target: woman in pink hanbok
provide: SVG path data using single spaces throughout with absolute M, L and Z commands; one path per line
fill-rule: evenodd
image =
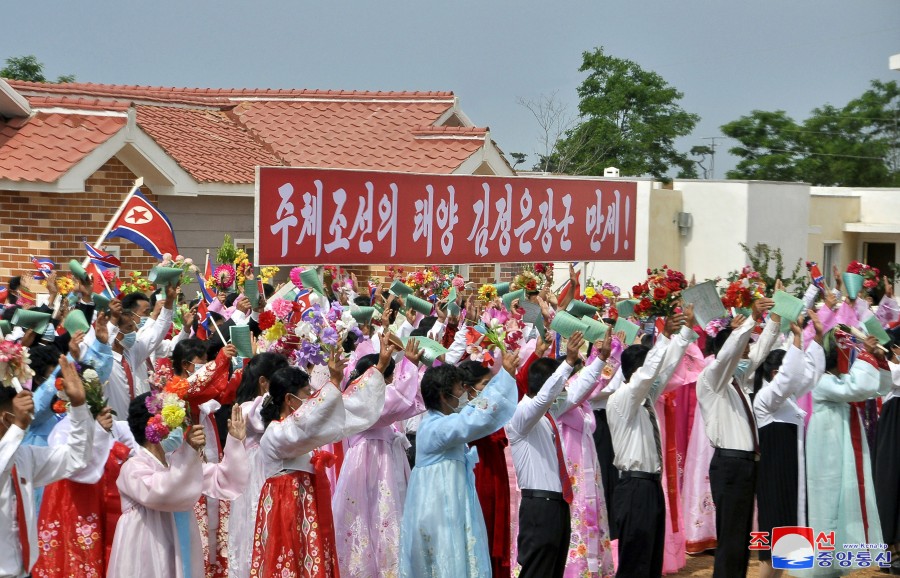
M 399 568 L 399 532 L 410 469 L 406 454 L 408 442 L 404 433 L 394 424 L 423 412 L 425 408 L 419 389 L 417 342 L 411 338 L 407 343 L 406 354 L 397 365 L 391 360 L 384 372 L 386 386 L 384 407 L 378 420 L 372 427 L 347 439 L 347 448 L 341 473 L 332 500 L 339 567 L 344 578 L 376 578 L 397 576 Z M 349 378 L 351 384 L 378 363 L 379 355 L 374 353 L 361 357 Z
M 218 464 L 202 464 L 199 453 L 205 448 L 205 436 L 202 426 L 192 427 L 185 442 L 167 456 L 160 444 L 147 441 L 145 430 L 152 415 L 145 406 L 149 393 L 137 397 L 130 403 L 128 421 L 138 449 L 135 455 L 123 464 L 117 482 L 123 511 L 117 525 L 108 567 L 108 577 L 113 578 L 152 578 L 163 576 L 182 578 L 198 569 L 202 572 L 203 560 L 200 551 L 183 553 L 180 548 L 174 513 L 192 510 L 202 495 L 228 500 L 233 499 L 244 490 L 249 475 L 243 446 L 244 426 L 239 412 L 232 413 L 223 461 Z M 189 555 L 193 568 L 186 571 L 185 563 Z M 200 531 L 192 528 L 192 535 Z
M 593 435 L 596 424 L 588 399 L 597 384 L 610 352 L 610 338 L 601 343 L 597 342 L 594 346 L 599 355 L 578 373 L 570 378 L 565 395 L 560 397 L 551 410 L 557 418 L 567 469 L 571 478 L 574 496 L 571 506 L 571 536 L 564 576 L 568 578 L 594 577 L 605 578 L 614 576 L 614 566 L 610 543 L 606 504 L 600 474 L 600 467 Z
M 287 359 L 278 353 L 264 352 L 252 357 L 243 370 L 241 381 L 237 391 L 236 403 L 240 406 L 243 417 L 246 423 L 247 435 L 244 442 L 247 453 L 247 460 L 250 467 L 250 480 L 246 491 L 231 503 L 230 518 L 234 522 L 229 524 L 228 544 L 229 574 L 230 578 L 243 578 L 249 575 L 253 541 L 253 523 L 256 517 L 260 491 L 265 481 L 259 450 L 259 443 L 265 430 L 261 414 L 262 403 L 267 399 L 269 380 L 276 371 L 289 365 Z

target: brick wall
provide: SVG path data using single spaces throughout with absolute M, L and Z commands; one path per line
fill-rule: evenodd
M 85 192 L 75 193 L 48 193 L 0 191 L 0 283 L 5 284 L 10 276 L 22 275 L 23 281 L 34 290 L 41 290 L 30 281 L 34 268 L 30 260 L 31 255 L 51 257 L 62 269 L 71 258 L 81 260 L 86 256 L 82 242 L 84 237 L 93 244 L 111 218 L 136 178 L 118 159 L 112 158 L 86 181 Z M 123 264 L 123 276 L 134 270 L 146 273 L 156 262 L 140 248 L 125 239 L 111 239 L 108 244 L 118 246 Z M 151 202 L 156 202 L 156 196 L 146 186 L 141 189 Z

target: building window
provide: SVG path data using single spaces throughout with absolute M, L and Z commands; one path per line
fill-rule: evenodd
M 883 272 L 887 272 L 889 264 L 896 262 L 896 247 L 895 243 L 874 242 L 864 242 L 864 259 L 865 263 L 878 269 Z
M 833 272 L 833 267 L 838 263 L 840 251 L 840 243 L 826 243 L 824 246 L 824 252 L 822 266 L 822 272 L 825 278 L 825 282 L 829 287 L 833 287 L 835 282 Z

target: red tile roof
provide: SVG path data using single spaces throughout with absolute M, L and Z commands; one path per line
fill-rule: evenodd
M 453 92 L 383 92 L 253 89 L 209 89 L 106 85 L 86 83 L 50 84 L 8 81 L 11 86 L 28 99 L 33 109 L 123 110 L 135 106 L 137 124 L 198 182 L 253 183 L 256 165 L 311 166 L 444 173 L 452 172 L 485 145 L 487 130 L 483 128 L 433 126 L 456 102 Z M 36 133 L 29 145 L 34 148 L 45 146 Z M 8 178 L 1 166 L 0 178 Z M 5 148 L 0 142 L 0 158 Z
M 125 116 L 111 116 L 45 113 L 39 112 L 28 119 L 17 119 L 5 122 L 0 118 L 0 178 L 18 181 L 54 182 L 72 167 L 126 125 Z

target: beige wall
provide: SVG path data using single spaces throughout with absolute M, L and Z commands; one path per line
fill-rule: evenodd
M 682 211 L 683 204 L 681 191 L 668 189 L 652 189 L 650 193 L 649 214 L 649 232 L 648 267 L 655 268 L 666 265 L 679 271 L 683 270 L 682 263 L 682 248 L 683 238 L 680 234 L 677 224 L 677 214 Z
M 859 242 L 857 233 L 845 233 L 843 229 L 845 224 L 849 222 L 856 222 L 860 220 L 860 200 L 859 195 L 810 195 L 809 225 L 810 229 L 808 245 L 809 259 L 822 263 L 824 256 L 824 244 L 832 242 L 841 242 L 838 260 L 838 266 L 844 266 L 852 260 L 860 258 L 858 246 Z

